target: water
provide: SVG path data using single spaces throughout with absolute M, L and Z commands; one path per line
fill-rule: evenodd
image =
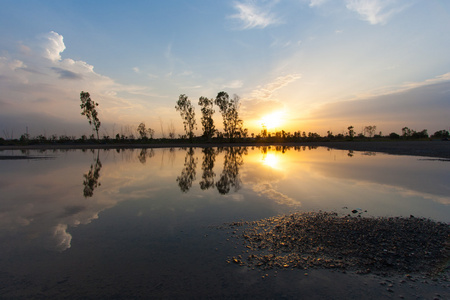
M 229 233 L 215 228 L 227 221 L 254 220 L 297 211 L 333 211 L 344 214 L 360 214 L 364 216 L 411 216 L 430 218 L 437 221 L 450 222 L 450 175 L 448 162 L 429 160 L 415 157 L 344 151 L 324 148 L 237 147 L 231 148 L 148 149 L 27 152 L 34 159 L 0 160 L 0 298 L 64 298 L 150 298 L 219 297 L 244 298 L 249 295 L 276 296 L 297 292 L 293 286 L 286 290 L 284 283 L 292 280 L 292 274 L 279 274 L 277 282 L 261 283 L 259 273 L 225 262 L 237 252 L 234 244 L 227 241 Z M 3 151 L 0 155 L 24 155 L 19 151 Z M 326 277 L 319 281 L 326 285 Z

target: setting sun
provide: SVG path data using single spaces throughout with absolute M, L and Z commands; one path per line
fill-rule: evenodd
M 261 122 L 262 126 L 267 128 L 268 130 L 279 129 L 279 127 L 283 125 L 283 117 L 284 113 L 280 111 L 279 111 L 264 116 L 261 120 Z

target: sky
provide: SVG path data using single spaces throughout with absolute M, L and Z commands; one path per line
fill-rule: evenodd
M 80 108 L 80 91 L 89 92 L 93 100 L 99 104 L 100 135 L 137 134 L 136 129 L 141 122 L 154 129 L 157 137 L 167 135 L 169 126 L 174 126 L 177 136 L 183 134 L 182 118 L 174 108 L 180 94 L 186 94 L 195 106 L 198 127 L 197 134 L 201 134 L 199 97 L 215 98 L 220 90 L 240 97 L 240 115 L 250 133 L 259 134 L 264 124 L 270 132 L 282 130 L 289 132 L 345 133 L 351 124 L 359 134 L 365 126 L 374 125 L 384 134 L 399 133 L 404 126 L 417 131 L 425 129 L 431 134 L 438 130 L 450 128 L 450 0 L 317 0 L 211 1 L 207 0 L 167 1 L 68 0 L 62 1 L 0 0 L 0 136 L 18 138 L 27 131 L 32 136 L 56 134 L 74 136 L 89 135 L 93 132 Z M 217 127 L 222 130 L 221 115 L 216 107 L 215 119 Z

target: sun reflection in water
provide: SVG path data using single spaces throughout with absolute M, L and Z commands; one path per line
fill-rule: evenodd
M 280 163 L 278 156 L 273 153 L 266 153 L 268 154 L 264 154 L 262 158 L 262 162 L 263 164 L 272 168 L 277 169 L 279 168 L 279 161 Z

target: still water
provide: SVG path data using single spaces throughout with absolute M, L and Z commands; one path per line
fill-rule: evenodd
M 163 149 L 88 150 L 26 152 L 32 159 L 0 159 L 0 298 L 63 298 L 161 298 L 244 297 L 257 294 L 254 289 L 263 295 L 283 296 L 279 281 L 268 286 L 258 281 L 253 271 L 225 262 L 236 253 L 236 246 L 227 241 L 227 232 L 215 228 L 225 222 L 259 219 L 297 211 L 334 211 L 344 215 L 356 211 L 363 216 L 413 216 L 430 218 L 437 221 L 450 222 L 450 175 L 448 162 L 415 157 L 304 147 L 273 147 L 258 147 Z M 19 151 L 3 151 L 0 155 L 25 155 Z

